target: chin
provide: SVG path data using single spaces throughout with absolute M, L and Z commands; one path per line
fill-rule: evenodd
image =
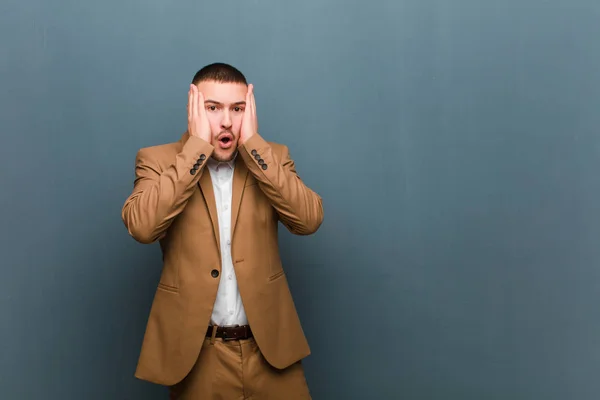
M 231 161 L 236 153 L 236 152 L 237 151 L 234 150 L 226 152 L 219 151 L 213 152 L 212 158 L 213 158 L 217 161 L 222 162 L 226 162 Z

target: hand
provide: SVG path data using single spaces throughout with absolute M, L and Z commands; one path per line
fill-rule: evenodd
M 246 95 L 246 105 L 241 127 L 240 138 L 240 144 L 244 144 L 250 137 L 257 133 L 258 126 L 256 110 L 254 93 L 253 92 L 253 85 L 249 83 L 248 87 L 248 91 Z
M 209 143 L 211 143 L 211 131 L 204 103 L 205 101 L 202 93 L 198 91 L 198 87 L 192 84 L 191 83 L 188 95 L 188 131 L 191 136 L 194 136 L 204 140 Z

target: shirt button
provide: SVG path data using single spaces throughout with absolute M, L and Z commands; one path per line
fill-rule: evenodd
M 232 275 L 230 274 L 228 277 L 229 281 L 230 280 L 232 279 Z
M 231 315 L 233 315 L 233 310 L 230 310 L 229 313 Z
M 226 211 L 228 208 L 228 204 L 225 204 L 224 207 Z
M 230 245 L 231 243 L 231 241 L 229 240 L 227 240 L 227 245 Z

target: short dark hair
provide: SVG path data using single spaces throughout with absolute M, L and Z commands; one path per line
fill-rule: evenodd
M 191 83 L 195 85 L 202 81 L 215 81 L 221 83 L 239 83 L 247 85 L 246 77 L 236 68 L 228 64 L 219 62 L 217 63 L 213 63 L 206 66 L 199 70 L 195 75 Z

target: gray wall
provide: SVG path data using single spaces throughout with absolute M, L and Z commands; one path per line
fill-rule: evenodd
M 159 246 L 141 246 L 128 237 L 120 219 L 120 209 L 132 186 L 134 153 L 141 147 L 176 140 L 186 127 L 187 86 L 194 72 L 208 62 L 223 61 L 238 65 L 255 85 L 261 132 L 266 138 L 288 144 L 302 178 L 324 197 L 326 219 L 319 233 L 305 239 L 282 232 L 283 255 L 297 305 L 314 353 L 304 364 L 315 399 L 412 399 L 593 400 L 600 398 L 600 313 L 600 176 L 600 45 L 600 4 L 595 0 L 548 1 L 414 0 L 343 1 L 339 0 L 207 2 L 3 0 L 0 6 L 0 221 L 0 272 L 0 399 L 165 399 L 165 389 L 132 378 L 160 264 Z

